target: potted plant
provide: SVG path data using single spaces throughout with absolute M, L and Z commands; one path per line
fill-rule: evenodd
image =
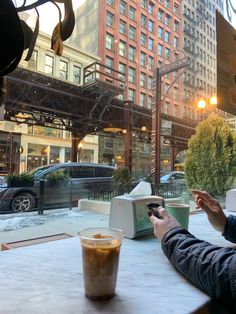
M 16 173 L 11 173 L 6 176 L 6 178 L 8 187 L 32 187 L 34 184 L 34 179 L 33 175 L 32 175 L 28 173 L 20 173 L 22 174 Z
M 54 185 L 62 182 L 69 179 L 69 175 L 65 173 L 62 171 L 58 171 L 56 172 L 52 172 L 47 175 L 46 176 L 45 178 L 47 182 L 51 185 Z
M 132 176 L 128 168 L 126 167 L 118 167 L 114 172 L 113 177 L 113 181 L 114 185 L 118 188 L 118 194 L 127 193 L 131 192 L 130 191 L 131 186 L 132 182 Z

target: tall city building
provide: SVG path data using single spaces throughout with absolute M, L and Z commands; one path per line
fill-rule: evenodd
M 152 108 L 153 80 L 156 68 L 184 57 L 184 52 L 182 48 L 182 0 L 160 0 L 156 1 L 146 0 L 135 1 L 131 0 L 86 0 L 76 11 L 76 26 L 68 42 L 85 50 L 99 55 L 102 64 L 126 74 L 126 81 L 124 94 L 118 96 L 122 100 L 128 100 L 143 108 Z M 162 76 L 162 88 L 161 113 L 178 118 L 182 118 L 184 113 L 181 99 L 182 81 L 179 70 Z M 132 172 L 135 177 L 143 176 L 151 173 L 151 141 L 133 140 L 132 151 Z M 163 147 L 161 154 L 161 173 L 169 172 L 172 168 L 170 147 Z M 99 145 L 100 155 L 99 161 L 104 162 L 104 156 L 110 155 L 106 148 L 105 140 L 109 141 L 109 145 L 114 147 L 116 144 L 108 134 L 100 135 Z M 121 164 L 123 160 L 122 156 L 114 156 L 114 160 Z
M 223 5 L 223 0 L 184 0 L 182 5 L 183 7 L 183 49 L 192 61 L 189 67 L 185 70 L 183 81 L 183 98 L 184 116 L 189 117 L 193 119 L 197 119 L 199 114 L 196 109 L 198 100 L 202 98 L 209 100 L 212 96 L 216 95 L 216 71 L 217 67 L 216 52 L 216 26 L 215 11 L 218 10 L 223 15 L 224 8 Z
M 152 105 L 152 87 L 153 75 L 156 67 L 183 57 L 181 37 L 182 33 L 181 21 L 182 15 L 182 8 L 180 0 L 163 0 L 155 1 L 143 0 L 139 1 L 127 0 L 108 0 L 104 1 L 96 0 L 88 0 L 76 10 L 76 24 L 74 32 L 70 39 L 70 42 L 85 50 L 98 54 L 101 58 L 101 62 L 112 68 L 121 72 L 126 73 L 126 78 L 127 82 L 124 94 L 120 96 L 121 99 L 133 101 L 136 104 L 150 109 Z M 182 117 L 183 113 L 179 95 L 181 88 L 182 80 L 177 80 L 172 84 L 176 77 L 177 73 L 175 72 L 163 77 L 162 92 L 162 112 L 177 117 Z

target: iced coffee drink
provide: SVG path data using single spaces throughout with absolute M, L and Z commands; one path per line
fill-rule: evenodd
M 92 228 L 83 230 L 80 234 L 80 238 L 82 247 L 83 269 L 85 295 L 89 298 L 95 300 L 103 300 L 111 298 L 115 292 L 119 260 L 119 254 L 122 241 L 124 234 L 123 230 L 108 228 Z

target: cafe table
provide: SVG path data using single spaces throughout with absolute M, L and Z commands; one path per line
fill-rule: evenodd
M 122 244 L 118 276 L 116 294 L 113 298 L 107 301 L 91 301 L 84 296 L 83 283 L 81 248 L 78 236 L 71 238 L 4 251 L 0 251 L 0 313 L 7 314 L 31 314 L 70 314 L 74 313 L 83 314 L 107 313 L 112 314 L 163 314 L 172 313 L 176 314 L 195 313 L 227 313 L 218 306 L 215 312 L 215 303 L 204 293 L 192 285 L 186 280 L 172 267 L 162 251 L 160 242 L 151 235 L 133 240 L 125 238 Z M 204 213 L 199 213 L 191 216 L 189 230 L 199 237 L 203 239 L 222 246 L 232 245 L 212 229 L 208 222 Z

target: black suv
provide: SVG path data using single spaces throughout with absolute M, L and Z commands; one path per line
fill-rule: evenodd
M 34 176 L 34 182 L 33 186 L 29 187 L 24 186 L 20 187 L 7 187 L 6 183 L 0 185 L 0 212 L 2 213 L 34 210 L 38 208 L 40 201 L 40 196 L 42 192 L 42 183 L 40 192 L 40 181 L 44 181 L 44 195 L 43 199 L 44 209 L 55 208 L 59 208 L 72 205 L 76 206 L 79 199 L 88 197 L 91 190 L 112 192 L 112 178 L 115 168 L 107 165 L 91 163 L 77 163 L 72 162 L 68 163 L 52 164 L 36 168 L 29 172 Z M 65 175 L 66 179 L 60 182 L 52 183 L 49 179 L 52 174 L 56 175 L 58 173 Z

